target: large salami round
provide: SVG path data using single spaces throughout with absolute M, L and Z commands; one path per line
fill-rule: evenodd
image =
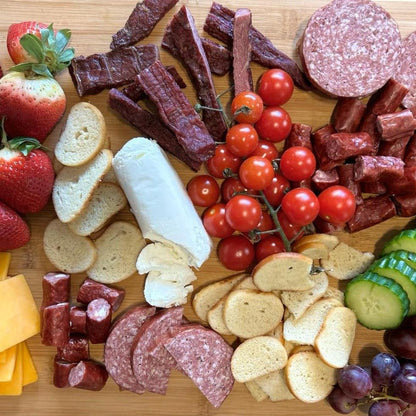
M 395 77 L 397 81 L 403 84 L 409 91 L 402 101 L 403 106 L 407 108 L 411 108 L 416 106 L 416 32 L 412 32 L 411 34 L 406 37 L 403 41 L 403 50 L 401 64 L 400 69 Z
M 400 64 L 401 52 L 401 38 L 398 26 L 389 14 L 380 6 L 369 0 L 333 0 L 332 2 L 317 10 L 312 16 L 307 24 L 303 37 L 299 44 L 299 51 L 301 55 L 305 71 L 313 85 L 326 94 L 341 97 L 360 97 L 369 95 L 382 87 L 395 73 Z
M 124 390 L 128 390 L 140 394 L 145 392 L 144 388 L 137 381 L 133 373 L 131 365 L 131 350 L 133 342 L 143 322 L 151 316 L 155 314 L 156 308 L 146 305 L 140 305 L 129 310 L 122 315 L 114 322 L 106 341 L 104 351 L 104 360 L 107 371 L 119 387 Z

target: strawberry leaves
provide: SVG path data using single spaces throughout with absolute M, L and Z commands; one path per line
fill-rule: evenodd
M 31 71 L 38 75 L 45 76 L 53 78 L 55 74 L 68 67 L 74 56 L 74 48 L 67 48 L 72 32 L 68 29 L 62 29 L 56 32 L 53 29 L 53 23 L 45 29 L 40 29 L 41 39 L 34 34 L 28 33 L 22 36 L 20 40 L 21 45 L 27 53 L 35 59 L 35 63 L 29 62 L 21 63 L 12 67 L 11 70 L 21 72 Z

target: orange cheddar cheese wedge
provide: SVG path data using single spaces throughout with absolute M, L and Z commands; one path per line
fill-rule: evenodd
M 6 361 L 2 364 L 0 366 L 0 382 L 3 382 L 10 381 L 12 377 L 14 371 L 16 360 L 17 350 L 17 346 L 15 345 L 6 350 L 4 353 L 6 357 Z
M 40 332 L 40 315 L 32 294 L 24 276 L 21 274 L 6 279 L 0 282 L 0 351 L 3 351 L 23 341 Z
M 37 381 L 38 379 L 38 374 L 33 361 L 28 347 L 26 343 L 27 342 L 22 342 L 22 348 L 23 370 L 23 378 L 22 382 L 23 386 L 25 386 L 32 383 Z
M 22 394 L 23 378 L 23 368 L 22 347 L 21 343 L 16 346 L 17 350 L 16 356 L 16 360 L 12 377 L 10 381 L 0 382 L 0 395 L 11 395 L 16 396 Z
M 0 252 L 0 281 L 5 279 L 7 277 L 10 261 L 11 257 L 11 253 L 5 252 Z

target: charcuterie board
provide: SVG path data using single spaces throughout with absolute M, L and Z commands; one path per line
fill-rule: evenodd
M 27 341 L 39 374 L 39 381 L 24 388 L 23 395 L 16 397 L 0 397 L 0 415 L 137 415 L 296 415 L 300 412 L 318 416 L 335 414 L 326 402 L 308 405 L 295 400 L 275 403 L 269 401 L 255 402 L 243 384 L 236 383 L 231 394 L 219 409 L 213 409 L 191 381 L 178 371 L 173 372 L 166 397 L 150 393 L 138 395 L 125 391 L 121 392 L 111 378 L 101 392 L 94 392 L 75 389 L 56 389 L 52 383 L 54 348 L 42 346 L 38 335 Z M 122 27 L 137 2 L 130 0 L 105 1 L 87 0 L 9 0 L 3 4 L 0 16 L 0 63 L 5 72 L 11 65 L 6 46 L 7 29 L 11 23 L 29 20 L 53 23 L 56 28 L 70 28 L 72 32 L 71 46 L 75 48 L 76 56 L 108 51 L 112 35 Z M 253 25 L 271 40 L 277 48 L 297 60 L 296 44 L 308 19 L 317 8 L 328 3 L 324 0 L 254 0 L 224 0 L 220 3 L 230 8 L 248 7 L 252 11 Z M 30 244 L 13 252 L 9 275 L 23 273 L 27 279 L 39 307 L 42 296 L 41 279 L 44 274 L 55 269 L 43 253 L 42 240 L 45 227 L 56 215 L 51 202 L 42 212 L 27 216 L 31 232 Z M 127 140 L 141 134 L 111 110 L 108 104 L 108 90 L 95 95 L 79 97 L 67 71 L 63 71 L 57 78 L 67 95 L 67 109 L 79 101 L 87 101 L 99 108 L 105 117 L 112 150 L 115 154 Z M 294 121 L 309 124 L 315 129 L 327 123 L 336 101 L 314 93 L 302 91 L 296 88 L 293 97 L 285 106 Z M 413 219 L 396 217 L 371 228 L 354 234 L 338 233 L 341 240 L 363 251 L 372 251 L 378 254 L 383 243 L 397 231 L 416 224 Z M 210 0 L 180 0 L 177 4 L 158 24 L 150 36 L 141 42 L 160 45 L 164 30 L 171 17 L 184 3 L 188 6 L 201 33 L 204 21 L 211 4 Z M 365 365 L 376 349 L 384 349 L 381 332 L 369 331 L 359 325 L 350 361 Z M 416 3 L 411 0 L 378 1 L 397 20 L 403 37 L 416 29 Z M 233 273 L 221 266 L 213 250 L 208 261 L 196 273 L 198 278 L 195 288 Z M 119 284 L 126 290 L 126 297 L 121 309 L 143 301 L 143 277 L 136 274 Z M 195 93 L 182 65 L 161 49 L 161 61 L 167 65 L 175 65 L 189 87 L 184 90 L 192 103 L 196 102 Z M 185 184 L 195 173 L 172 156 L 170 160 Z M 218 93 L 229 88 L 229 76 L 213 77 Z M 64 125 L 62 119 L 45 144 L 52 149 Z M 72 275 L 72 288 L 74 292 L 86 275 Z M 92 346 L 92 357 L 102 361 L 102 346 Z M 190 320 L 197 320 L 189 301 L 185 308 L 185 316 Z M 116 218 L 135 221 L 130 212 L 126 208 Z M 264 69 L 252 63 L 253 77 L 256 81 Z

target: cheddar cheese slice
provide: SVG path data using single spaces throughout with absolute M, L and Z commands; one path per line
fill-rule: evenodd
M 22 342 L 22 347 L 23 369 L 23 378 L 22 382 L 23 386 L 24 386 L 37 381 L 38 379 L 38 374 L 36 370 L 36 369 L 26 342 Z
M 5 279 L 7 276 L 8 271 L 11 257 L 11 253 L 5 252 L 0 252 L 0 281 Z
M 15 367 L 16 359 L 17 346 L 15 345 L 5 350 L 4 355 L 5 353 L 6 359 L 5 363 L 1 364 L 0 367 L 0 382 L 3 382 L 10 381 L 12 377 L 13 373 Z
M 21 274 L 2 281 L 0 281 L 0 351 L 4 351 L 8 348 L 21 342 L 40 332 L 40 316 L 32 294 L 24 276 Z
M 12 377 L 10 381 L 4 382 L 0 382 L 0 395 L 19 395 L 22 393 L 23 379 L 23 369 L 22 346 L 21 342 L 17 347 L 16 360 Z

